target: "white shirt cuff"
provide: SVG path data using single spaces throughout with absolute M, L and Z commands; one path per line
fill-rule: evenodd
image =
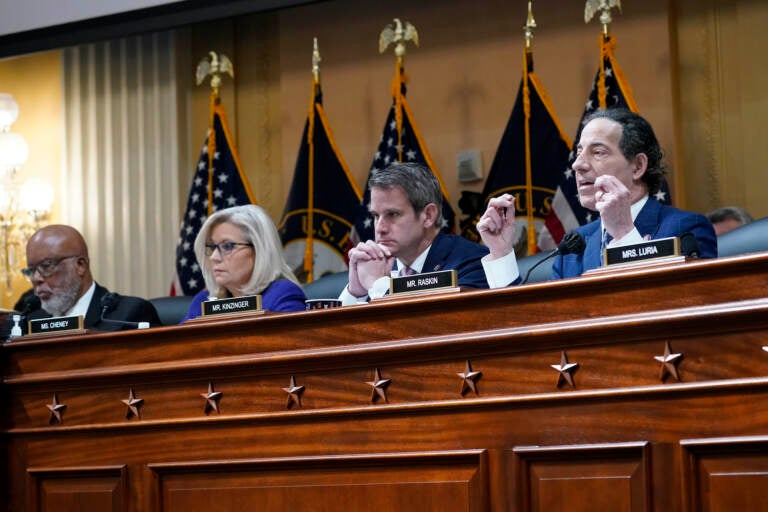
M 490 260 L 490 255 L 484 256 L 481 260 L 490 289 L 506 287 L 519 278 L 519 269 L 514 252 L 514 250 L 507 255 L 494 260 Z
M 380 298 L 384 296 L 389 292 L 390 280 L 390 276 L 385 276 L 377 279 L 369 290 L 369 297 L 372 299 Z
M 376 280 L 373 285 L 368 291 L 368 295 L 361 297 L 356 297 L 349 292 L 348 283 L 343 289 L 339 296 L 343 306 L 365 303 L 370 299 L 380 298 L 386 295 L 389 292 L 390 276 L 384 276 Z
M 641 243 L 646 241 L 639 232 L 636 227 L 632 229 L 629 233 L 620 239 L 613 239 L 606 247 L 621 247 L 629 245 Z
M 347 284 L 343 289 L 339 296 L 339 300 L 341 300 L 343 306 L 353 305 L 355 304 L 367 302 L 367 295 L 359 298 L 352 295 L 349 291 Z

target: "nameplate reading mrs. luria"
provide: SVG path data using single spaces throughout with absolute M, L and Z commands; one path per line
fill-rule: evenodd
M 261 295 L 252 295 L 222 299 L 207 300 L 202 303 L 202 315 L 206 316 L 227 314 L 251 312 L 262 312 L 261 299 Z
M 608 265 L 625 264 L 644 260 L 676 257 L 680 255 L 680 246 L 678 237 L 669 237 L 626 246 L 607 248 L 604 251 L 604 265 Z
M 392 295 L 420 293 L 432 292 L 457 287 L 457 274 L 456 270 L 446 270 L 442 271 L 432 272 L 399 277 L 392 277 L 390 280 L 390 291 Z
M 29 326 L 29 335 L 39 334 L 56 333 L 63 331 L 81 331 L 84 329 L 83 324 L 83 316 L 56 317 L 31 320 L 28 322 Z

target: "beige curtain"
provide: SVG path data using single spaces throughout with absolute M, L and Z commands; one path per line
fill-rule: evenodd
M 63 66 L 65 117 L 65 159 L 62 198 L 62 220 L 81 230 L 89 245 L 92 269 L 98 282 L 119 293 L 149 297 L 167 295 L 174 266 L 175 243 L 178 236 L 179 202 L 179 157 L 174 35 L 171 31 L 69 48 L 64 51 Z

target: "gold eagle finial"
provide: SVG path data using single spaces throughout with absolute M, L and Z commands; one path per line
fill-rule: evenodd
M 234 71 L 232 63 L 226 55 L 210 51 L 209 53 L 210 59 L 204 58 L 198 63 L 196 71 L 196 79 L 197 85 L 201 85 L 207 76 L 211 76 L 210 85 L 216 95 L 221 84 L 221 75 L 225 73 L 234 79 Z
M 530 49 L 532 40 L 534 36 L 533 31 L 537 26 L 533 15 L 532 6 L 532 1 L 528 1 L 528 13 L 526 23 L 523 28 L 525 36 L 526 42 L 526 48 Z
M 417 46 L 419 46 L 418 34 L 414 25 L 407 21 L 403 24 L 398 18 L 394 18 L 394 23 L 385 27 L 380 34 L 379 41 L 379 50 L 382 54 L 393 42 L 395 45 L 395 55 L 401 63 L 406 52 L 406 41 L 412 41 Z
M 319 65 L 322 59 L 321 58 L 318 45 L 317 39 L 315 36 L 314 41 L 312 59 L 312 71 L 315 85 L 320 82 L 320 70 Z
M 603 26 L 603 31 L 604 35 L 608 36 L 608 25 L 612 22 L 611 11 L 614 7 L 617 7 L 621 13 L 621 4 L 620 0 L 587 0 L 585 7 L 585 23 L 588 23 L 599 9 L 600 13 L 600 21 Z

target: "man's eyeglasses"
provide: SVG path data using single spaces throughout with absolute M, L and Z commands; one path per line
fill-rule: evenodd
M 205 252 L 206 256 L 211 256 L 214 251 L 218 249 L 220 256 L 226 256 L 232 253 L 237 246 L 244 246 L 253 247 L 252 243 L 246 243 L 225 241 L 215 244 L 210 243 L 205 245 Z
M 72 255 L 58 258 L 51 258 L 45 259 L 35 265 L 24 268 L 21 271 L 26 277 L 30 279 L 34 276 L 35 272 L 39 273 L 41 277 L 46 278 L 54 274 L 61 262 L 68 259 L 81 257 L 78 255 Z

